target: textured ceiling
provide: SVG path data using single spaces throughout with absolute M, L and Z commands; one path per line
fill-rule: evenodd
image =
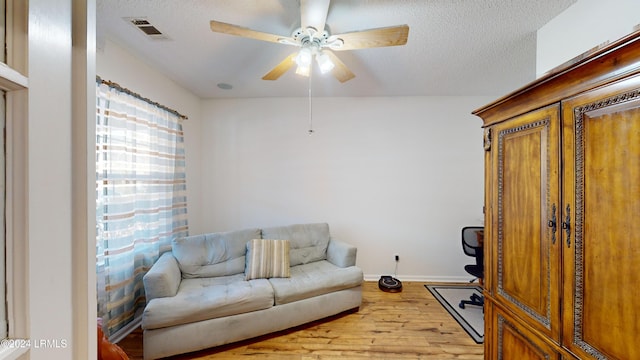
M 342 84 L 329 75 L 313 74 L 313 96 L 425 96 L 503 95 L 533 80 L 535 76 L 536 30 L 576 1 L 570 0 L 332 0 L 326 24 L 333 34 L 404 24 L 410 27 L 408 42 L 402 46 L 335 52 L 356 75 L 354 79 Z M 276 81 L 265 81 L 260 78 L 293 51 L 290 46 L 216 33 L 210 30 L 209 21 L 213 19 L 287 37 L 300 25 L 299 0 L 97 0 L 97 39 L 99 48 L 110 39 L 198 96 L 204 98 L 303 96 L 308 94 L 308 79 L 297 75 L 293 68 Z M 143 17 L 169 38 L 165 40 L 152 40 L 122 18 Z M 234 86 L 231 90 L 218 89 L 219 82 Z

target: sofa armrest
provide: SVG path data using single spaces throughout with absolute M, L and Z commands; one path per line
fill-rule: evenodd
M 337 266 L 345 268 L 351 266 L 355 266 L 356 260 L 357 248 L 351 245 L 344 242 L 333 239 L 330 239 L 328 246 L 327 253 L 327 260 Z
M 175 296 L 181 281 L 181 273 L 177 261 L 170 250 L 162 254 L 160 257 L 147 273 L 144 275 L 143 280 L 147 302 L 155 298 L 168 297 Z

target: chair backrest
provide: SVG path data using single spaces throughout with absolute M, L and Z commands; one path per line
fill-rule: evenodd
M 470 226 L 462 228 L 462 242 L 464 253 L 469 256 L 476 257 L 482 252 L 482 247 L 479 243 L 479 239 L 482 238 L 482 231 L 484 231 L 484 227 L 476 226 Z

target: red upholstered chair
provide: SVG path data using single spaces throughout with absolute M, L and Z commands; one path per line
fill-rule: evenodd
M 125 352 L 117 345 L 110 342 L 104 334 L 101 326 L 101 322 L 99 319 L 98 323 L 97 330 L 97 360 L 129 360 L 129 358 Z

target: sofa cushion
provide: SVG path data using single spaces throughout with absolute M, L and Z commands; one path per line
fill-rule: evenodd
M 183 279 L 175 297 L 155 298 L 148 303 L 144 310 L 142 322 L 143 329 L 153 329 L 183 324 L 255 311 L 272 307 L 274 303 L 274 292 L 267 279 L 261 279 L 245 281 L 243 273 L 238 275 L 209 278 Z
M 252 239 L 260 238 L 260 229 L 246 229 L 237 231 L 213 233 L 191 236 L 174 240 L 172 244 L 173 253 L 178 262 L 183 278 L 196 278 L 205 277 L 224 276 L 244 273 L 245 265 L 246 242 Z
M 291 266 L 299 265 L 321 260 L 325 260 L 327 255 L 327 249 L 330 238 L 328 223 L 319 223 L 317 224 L 300 224 L 262 229 L 262 239 L 285 239 L 290 240 L 290 262 Z
M 289 240 L 259 239 L 254 239 L 247 242 L 246 264 L 245 273 L 245 280 L 278 277 L 290 277 Z
M 343 268 L 337 266 L 325 260 L 291 267 L 291 278 L 273 278 L 269 280 L 274 289 L 276 305 L 284 304 L 336 291 L 350 288 L 361 285 L 363 281 L 363 274 L 361 269 L 354 266 Z

